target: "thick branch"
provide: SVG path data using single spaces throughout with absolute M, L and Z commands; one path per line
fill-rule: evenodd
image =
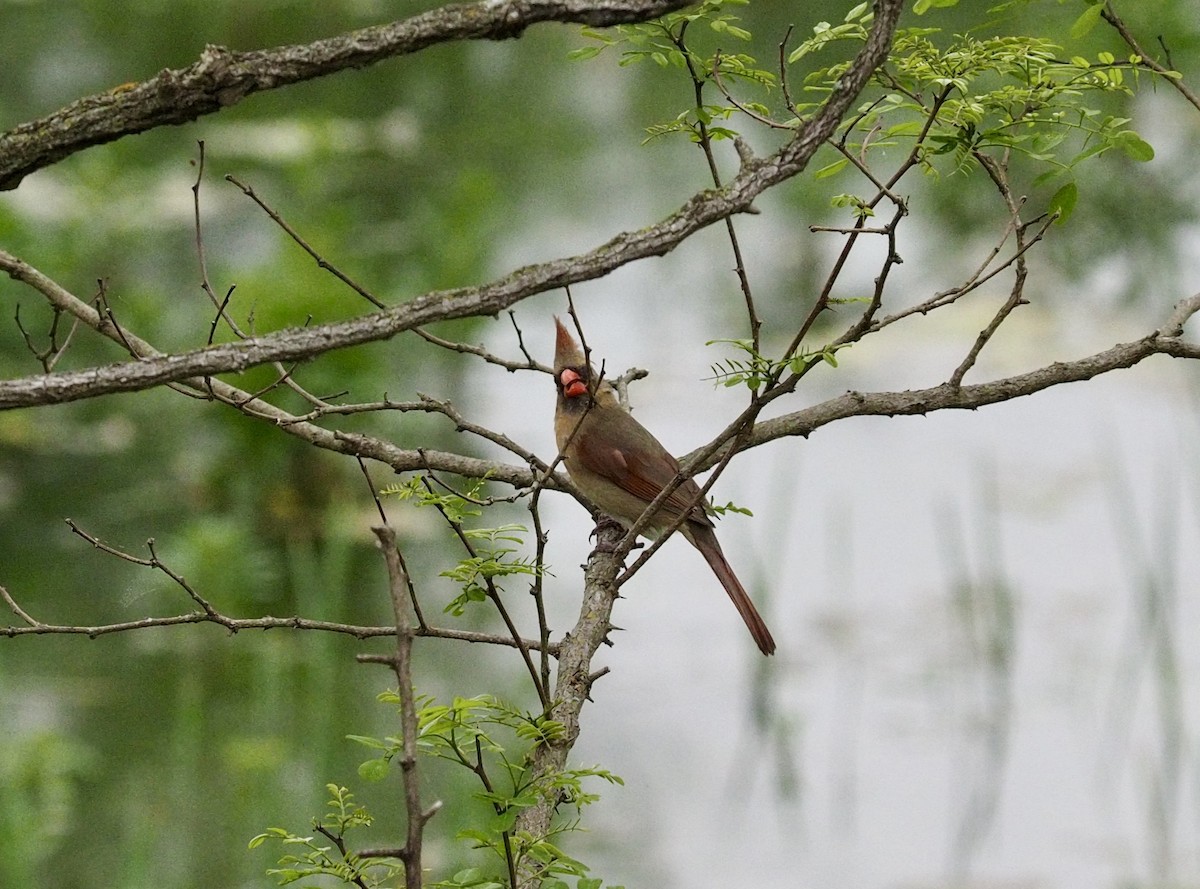
M 563 769 L 579 732 L 580 716 L 597 674 L 591 671 L 591 662 L 611 628 L 610 613 L 617 594 L 616 575 L 622 565 L 613 549 L 624 533 L 621 528 L 597 527 L 597 550 L 590 555 L 585 571 L 584 600 L 579 622 L 560 644 L 554 704 L 548 715 L 564 725 L 562 737 L 537 746 L 530 755 L 530 770 L 535 781 Z M 702 213 L 710 201 L 746 202 L 766 187 L 802 170 L 818 147 L 832 134 L 838 122 L 876 67 L 886 58 L 903 0 L 875 0 L 875 24 L 865 46 L 821 111 L 779 152 L 760 161 L 748 160 L 737 177 L 724 189 L 694 198 L 679 214 L 661 225 L 685 224 L 683 215 L 692 207 Z M 537 805 L 521 810 L 515 827 L 538 838 L 548 835 L 558 800 L 556 795 L 540 799 Z M 518 884 L 522 889 L 542 884 L 535 862 L 523 862 Z M 622 236 L 635 240 L 640 236 Z
M 591 661 L 613 628 L 609 618 L 618 595 L 615 582 L 622 563 L 613 551 L 623 532 L 617 525 L 597 525 L 597 548 L 589 558 L 584 575 L 584 596 L 578 622 L 560 644 L 554 704 L 546 716 L 562 723 L 564 730 L 560 736 L 539 745 L 530 753 L 530 770 L 535 780 L 564 770 L 571 750 L 580 732 L 580 714 L 590 695 L 592 684 L 602 674 L 591 672 Z M 560 801 L 556 792 L 535 805 L 521 810 L 515 825 L 516 831 L 526 831 L 538 838 L 549 835 L 554 814 Z M 517 885 L 522 889 L 540 885 L 540 875 L 535 860 L 524 860 Z
M 1200 359 L 1200 347 L 1181 340 L 1185 322 L 1200 309 L 1200 294 L 1179 302 L 1161 329 L 1145 337 L 1074 361 L 1060 362 L 1023 374 L 975 385 L 957 386 L 947 383 L 925 389 L 900 392 L 851 392 L 810 407 L 772 419 L 757 422 L 740 449 L 745 450 L 783 437 L 806 436 L 828 423 L 858 415 L 891 416 L 922 414 L 948 409 L 972 409 L 1028 395 L 1056 385 L 1086 380 L 1110 371 L 1128 368 L 1155 354 Z M 308 422 L 298 422 L 296 417 L 259 399 L 253 402 L 253 414 L 277 423 L 282 429 L 325 449 L 375 460 L 400 471 L 432 469 L 470 477 L 489 475 L 493 480 L 516 487 L 530 487 L 536 480 L 530 468 L 451 453 L 421 449 L 405 449 L 367 435 L 339 433 Z M 95 311 L 28 266 L 0 251 L 0 269 L 10 261 L 22 274 L 12 274 L 50 296 L 52 302 L 96 328 L 104 326 Z M 244 393 L 215 379 L 208 384 L 218 398 L 236 403 Z M 119 339 L 141 353 L 156 354 L 151 345 L 124 331 Z M 722 458 L 726 448 L 719 448 L 695 466 L 695 472 L 708 469 Z M 689 465 L 708 445 L 680 458 Z M 197 391 L 206 391 L 204 381 L 196 381 Z M 556 487 L 564 486 L 556 478 L 549 483 Z M 90 628 L 79 628 L 74 631 L 90 632 Z M 0 382 L 0 394 L 7 384 Z
M 383 550 L 389 579 L 389 590 L 396 622 L 396 653 L 391 663 L 397 679 L 397 693 L 400 699 L 401 732 L 403 751 L 400 762 L 407 818 L 406 842 L 398 857 L 404 862 L 406 889 L 421 889 L 423 883 L 422 864 L 423 834 L 425 824 L 439 808 L 439 804 L 427 811 L 422 807 L 417 760 L 418 718 L 412 676 L 412 651 L 416 620 L 415 610 L 409 596 L 408 574 L 397 546 L 395 531 L 389 524 L 372 528 Z
M 218 380 L 191 379 L 184 382 L 197 394 L 235 405 L 248 414 L 274 423 L 288 433 L 324 449 L 372 459 L 390 466 L 398 472 L 420 469 L 431 469 L 449 472 L 468 477 L 482 477 L 488 474 L 495 480 L 517 487 L 532 485 L 533 475 L 527 468 L 457 454 L 426 449 L 403 449 L 383 440 L 360 434 L 343 434 L 306 421 L 242 390 Z M 151 344 L 129 330 L 119 329 L 106 317 L 52 280 L 16 258 L 0 251 L 0 268 L 44 295 L 55 309 L 68 313 L 143 359 L 154 360 L 166 357 Z M 562 485 L 559 477 L 555 476 L 545 482 L 554 488 Z
M 747 439 L 743 450 L 784 437 L 807 436 L 824 425 L 853 416 L 882 416 L 923 415 L 940 410 L 977 408 L 1033 394 L 1056 385 L 1087 380 L 1111 371 L 1128 368 L 1155 354 L 1163 354 L 1179 358 L 1200 359 L 1200 346 L 1178 339 L 1178 331 L 1167 330 L 1073 361 L 1055 363 L 1030 372 L 975 385 L 957 386 L 950 382 L 919 390 L 867 393 L 852 391 L 808 408 L 757 423 Z M 724 448 L 706 459 L 697 469 L 703 469 L 716 463 L 723 456 Z M 1200 309 L 1200 295 L 1180 303 L 1193 313 Z M 1178 306 L 1168 326 L 1180 323 Z M 694 456 L 690 454 L 680 458 L 685 463 Z
M 165 69 L 150 80 L 81 99 L 45 118 L 20 125 L 0 137 L 0 190 L 15 189 L 25 176 L 84 149 L 161 126 L 183 124 L 235 104 L 253 93 L 282 87 L 353 68 L 361 68 L 395 56 L 413 53 L 438 43 L 472 39 L 503 39 L 517 37 L 530 25 L 550 21 L 578 23 L 598 27 L 649 20 L 687 4 L 687 0 L 486 0 L 476 3 L 447 5 L 395 23 L 372 27 L 307 44 L 237 53 L 221 46 L 207 46 L 197 62 L 184 69 Z
M 884 60 L 902 4 L 901 0 L 881 0 L 877 4 L 876 25 L 859 56 L 822 109 L 791 141 L 773 155 L 747 162 L 726 188 L 698 194 L 662 222 L 634 232 L 623 233 L 588 253 L 518 269 L 505 278 L 480 287 L 429 293 L 395 308 L 351 320 L 269 334 L 183 353 L 75 372 L 51 374 L 0 382 L 0 410 L 77 400 L 116 392 L 137 391 L 160 385 L 234 372 L 267 363 L 311 358 L 329 351 L 381 340 L 434 321 L 495 314 L 532 295 L 601 276 L 638 259 L 665 254 L 704 227 L 749 208 L 758 194 L 803 171 L 814 153 L 830 135 L 875 68 Z M 0 250 L 0 269 L 42 291 L 49 280 L 31 266 Z

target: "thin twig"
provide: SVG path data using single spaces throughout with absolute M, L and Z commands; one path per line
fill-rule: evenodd
M 975 151 L 975 156 L 987 172 L 999 191 L 1009 211 L 1010 225 L 1016 240 L 1017 254 L 1014 279 L 1009 296 L 993 317 L 985 329 L 981 331 L 965 357 L 949 378 L 950 385 L 959 386 L 966 374 L 976 362 L 979 355 L 1001 325 L 1019 305 L 1027 304 L 1024 294 L 1024 286 L 1028 272 L 1024 254 L 1026 228 L 1020 217 L 1021 200 L 1014 197 L 1009 186 L 1006 173 L 1007 153 L 1003 162 L 999 162 L 983 152 Z
M 432 344 L 457 353 L 474 355 L 481 358 L 487 362 L 504 368 L 512 373 L 521 370 L 533 370 L 551 374 L 551 368 L 533 360 L 525 350 L 524 344 L 519 342 L 520 347 L 526 356 L 526 360 L 519 362 L 502 358 L 492 353 L 480 346 L 459 342 L 450 341 L 435 335 L 422 328 L 414 328 L 413 332 L 426 341 Z M 520 334 L 518 329 L 518 339 Z
M 351 854 L 348 849 L 342 836 L 332 831 L 319 822 L 314 820 L 313 829 L 334 843 L 344 861 Z M 361 876 L 355 875 L 342 878 L 361 889 L 370 889 L 369 885 Z
M 518 346 L 521 352 L 525 357 L 527 362 L 530 367 L 541 367 L 541 365 L 533 358 L 525 344 L 522 332 L 517 322 L 514 311 L 510 309 L 507 313 L 514 330 L 518 342 Z
M 400 567 L 407 582 L 409 599 L 418 627 L 423 630 L 427 627 L 413 583 L 402 553 L 397 546 L 397 557 L 400 561 Z M 365 480 L 377 512 L 384 526 L 389 525 L 385 511 L 377 490 L 371 479 L 369 470 L 364 459 L 360 456 L 356 456 L 356 461 Z
M 386 304 L 327 260 L 312 247 L 274 208 L 269 205 L 250 187 L 231 174 L 226 174 L 225 179 L 237 187 L 254 202 L 299 246 L 315 261 L 319 268 L 327 271 L 378 309 L 386 309 Z
M 0 584 L 0 595 L 16 615 L 24 621 L 32 628 L 36 629 L 45 627 L 46 625 L 34 618 L 23 609 L 10 594 L 4 586 Z
M 209 278 L 205 245 L 203 237 L 200 194 L 205 168 L 205 141 L 198 140 L 198 159 L 195 163 L 197 170 L 197 177 L 191 188 L 193 195 L 194 237 L 201 280 L 201 288 L 217 309 L 210 332 L 209 341 L 211 345 L 218 320 L 224 320 L 234 334 L 240 339 L 246 338 L 234 320 L 228 314 L 227 307 L 234 290 L 231 286 L 227 291 L 224 299 L 218 299 Z
M 794 24 L 789 24 L 783 38 L 780 42 L 778 48 L 778 65 L 780 73 L 780 82 L 782 95 L 786 108 L 799 120 L 801 116 L 791 97 L 788 75 L 787 52 L 786 48 L 794 28 Z
M 249 629 L 263 630 L 282 629 L 321 631 L 353 636 L 360 639 L 394 635 L 395 627 L 369 627 L 295 617 L 232 618 L 220 612 L 182 577 L 158 557 L 153 538 L 147 542 L 150 558 L 140 557 L 106 543 L 68 519 L 67 523 L 74 533 L 100 551 L 129 563 L 159 571 L 187 593 L 188 597 L 199 606 L 201 610 L 164 617 L 157 617 L 93 626 L 50 624 L 36 619 L 24 609 L 1 586 L 2 596 L 8 605 L 28 625 L 24 627 L 0 627 L 0 635 L 7 636 L 62 634 L 86 635 L 92 638 L 119 632 L 206 622 L 218 624 L 233 633 Z M 414 632 L 421 637 L 440 638 L 515 648 L 527 651 L 540 650 L 541 642 L 508 636 L 420 625 Z M 558 647 L 550 645 L 550 653 L 555 654 Z
M 546 687 L 542 684 L 540 675 L 531 658 L 530 652 L 534 647 L 527 644 L 519 632 L 505 605 L 493 578 L 488 574 L 482 578 L 485 592 L 500 616 L 517 648 L 521 653 L 539 699 L 544 709 L 549 709 L 550 703 Z M 477 558 L 478 552 L 460 523 L 454 520 L 436 499 L 431 503 L 447 523 L 471 558 Z M 432 488 L 428 478 L 421 478 L 428 492 L 432 493 Z
M 1189 88 L 1179 76 L 1169 76 L 1174 73 L 1171 69 L 1162 65 L 1149 56 L 1123 20 L 1116 13 L 1111 2 L 1105 2 L 1101 15 L 1118 33 L 1126 43 L 1141 59 L 1140 64 L 1160 75 L 1190 103 L 1200 111 L 1200 96 Z
M 714 54 L 713 67 L 713 75 L 714 83 L 725 98 L 740 111 L 755 120 L 771 128 L 785 130 L 795 130 L 799 123 L 789 123 L 776 121 L 764 115 L 745 105 L 732 95 L 721 79 L 720 74 L 720 63 L 721 55 L 719 50 Z
M 546 465 L 536 455 L 503 434 L 467 420 L 461 414 L 450 402 L 440 400 L 418 392 L 420 409 L 440 413 L 453 421 L 457 431 L 470 433 L 493 443 L 516 455 L 530 465 L 542 469 Z
M 723 220 L 735 262 L 734 268 L 744 300 L 754 351 L 758 352 L 760 348 L 760 334 L 762 322 L 757 312 L 749 280 L 732 217 L 727 217 Z M 706 80 L 696 69 L 691 52 L 686 45 L 685 36 L 690 20 L 685 18 L 677 34 L 671 34 L 672 40 L 684 58 L 693 86 L 693 100 L 698 113 L 703 111 L 703 92 Z M 698 143 L 703 151 L 714 187 L 721 190 L 723 184 L 712 147 L 712 142 L 703 114 L 697 113 Z M 714 60 L 714 77 L 718 76 L 717 69 L 720 57 L 719 51 Z
M 874 332 L 915 314 L 925 314 L 953 303 L 983 286 L 1017 262 L 1046 236 L 1049 227 L 1054 223 L 1054 217 L 1047 215 L 1031 221 L 1025 226 L 1038 225 L 1037 229 L 1031 237 L 1004 262 L 985 272 L 988 265 L 992 263 L 1000 251 L 1000 244 L 995 247 L 985 261 L 967 281 L 950 289 L 938 292 L 928 299 L 880 319 L 872 324 L 870 332 Z
M 535 538 L 535 568 L 534 579 L 530 586 L 530 594 L 534 601 L 538 620 L 539 637 L 541 641 L 540 664 L 540 673 L 543 687 L 550 688 L 550 658 L 548 648 L 551 633 L 546 612 L 543 591 L 543 581 L 546 567 L 545 552 L 549 539 L 549 532 L 543 528 L 540 513 L 540 494 L 543 489 L 539 487 L 530 498 L 528 506 L 532 521 Z

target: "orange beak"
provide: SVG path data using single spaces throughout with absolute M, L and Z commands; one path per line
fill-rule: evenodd
M 560 382 L 565 397 L 570 398 L 580 397 L 588 392 L 587 387 L 581 376 L 575 371 L 568 368 L 560 372 Z

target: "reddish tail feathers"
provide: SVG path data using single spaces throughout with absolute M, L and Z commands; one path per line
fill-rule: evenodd
M 689 522 L 689 528 L 694 545 L 702 554 L 726 590 L 762 653 L 769 656 L 775 652 L 776 644 L 764 621 L 757 611 L 753 603 L 726 560 L 713 530 L 699 523 Z

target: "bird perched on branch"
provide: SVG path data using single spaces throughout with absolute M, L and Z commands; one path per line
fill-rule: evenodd
M 572 481 L 598 508 L 629 529 L 656 497 L 679 476 L 679 464 L 663 445 L 619 404 L 614 388 L 604 379 L 596 379 L 579 346 L 556 317 L 556 348 L 554 372 L 558 395 L 555 417 L 556 441 Z M 722 552 L 696 482 L 689 478 L 678 485 L 662 504 L 644 533 L 656 538 L 686 512 L 687 517 L 677 530 L 702 554 L 730 596 L 760 650 L 768 656 L 777 648 L 770 632 Z

